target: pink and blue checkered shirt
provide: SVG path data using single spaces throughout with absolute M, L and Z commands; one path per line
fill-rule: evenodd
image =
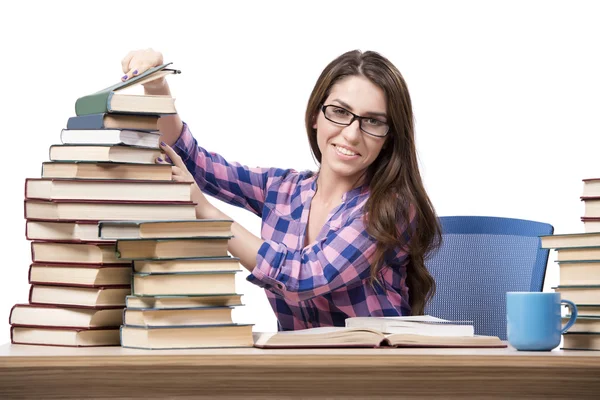
M 298 172 L 289 169 L 265 168 L 251 168 L 224 160 L 221 156 L 208 152 L 199 146 L 185 123 L 182 133 L 173 148 L 181 157 L 196 180 L 202 191 L 228 203 L 247 209 L 262 218 L 261 238 L 265 241 L 258 253 L 256 266 L 246 280 L 264 288 L 277 318 L 280 330 L 293 330 L 324 326 L 344 326 L 346 317 L 361 316 L 390 316 L 409 315 L 408 290 L 405 280 L 409 258 L 406 252 L 399 248 L 385 257 L 386 261 L 380 277 L 385 286 L 369 284 L 370 264 L 376 245 L 375 240 L 367 234 L 363 219 L 363 208 L 369 195 L 368 186 L 356 188 L 345 194 L 340 205 L 335 209 L 314 242 L 305 247 L 304 242 L 311 201 L 315 193 L 317 175 L 313 172 Z

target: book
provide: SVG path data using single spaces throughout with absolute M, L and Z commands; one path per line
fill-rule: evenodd
M 583 188 L 582 197 L 596 197 L 600 196 L 600 178 L 591 178 L 589 179 L 583 179 Z
M 54 264 L 34 263 L 30 265 L 29 274 L 29 283 L 43 285 L 77 286 L 88 287 L 103 287 L 131 285 L 132 268 L 130 263 L 126 264 Z
M 11 333 L 11 343 L 16 344 L 79 347 L 112 346 L 118 346 L 120 342 L 120 334 L 119 329 L 91 329 L 54 327 L 50 328 L 34 327 L 21 327 L 13 326 L 10 331 Z
M 158 260 L 154 259 L 133 260 L 134 271 L 140 273 L 158 273 L 211 272 L 240 271 L 241 267 L 238 258 L 228 256 L 226 257 L 212 257 L 192 258 L 182 259 L 178 258 Z
M 42 304 L 88 308 L 108 307 L 119 308 L 124 308 L 125 304 L 125 297 L 131 294 L 131 290 L 130 286 L 114 287 L 97 287 L 93 288 L 83 287 L 58 286 L 31 285 L 29 296 L 29 304 Z
M 130 295 L 126 297 L 126 305 L 127 309 L 162 309 L 185 308 L 207 307 L 224 306 L 243 306 L 241 299 L 242 294 L 217 294 L 215 295 L 159 296 Z
M 588 304 L 590 305 L 579 304 L 577 305 L 578 311 L 578 316 L 585 317 L 600 317 L 600 303 L 596 304 Z
M 115 242 L 98 238 L 98 225 L 97 221 L 52 221 L 26 220 L 26 230 L 25 235 L 27 240 L 54 241 L 74 241 Z
M 568 332 L 563 335 L 563 350 L 600 350 L 600 333 L 594 333 L 590 332 L 582 333 L 572 333 Z
M 583 217 L 588 217 L 596 218 L 600 217 L 600 196 L 589 196 L 583 197 L 582 195 L 581 199 L 584 203 L 584 213 Z
M 17 304 L 12 307 L 9 317 L 9 323 L 14 326 L 46 327 L 90 328 L 111 327 L 115 329 L 119 328 L 123 321 L 123 312 L 121 308 L 103 309 L 91 309 L 62 307 L 46 305 Z
M 125 309 L 123 319 L 125 325 L 130 326 L 156 327 L 161 326 L 185 326 L 216 325 L 229 324 L 233 323 L 232 318 L 232 307 L 201 307 L 197 308 L 161 309 Z
M 584 305 L 589 305 L 600 304 L 600 285 L 578 285 L 576 286 L 561 286 L 553 287 L 552 289 L 561 294 L 561 298 L 570 300 L 578 306 L 581 304 Z
M 181 219 L 192 219 L 196 217 L 195 208 L 196 204 L 192 202 L 161 202 L 139 201 L 117 201 L 95 200 L 69 200 L 65 199 L 55 200 L 38 200 L 26 199 L 25 204 L 25 218 L 40 220 L 61 220 L 96 221 L 113 219 L 118 220 L 130 219 L 135 220 L 162 219 L 166 220 Z
M 362 347 L 376 348 L 381 347 L 505 347 L 508 346 L 497 337 L 491 336 L 438 336 L 397 333 L 386 334 L 375 329 L 365 328 L 333 327 L 320 327 L 300 330 L 263 333 L 256 333 L 255 338 L 255 347 L 269 349 L 285 348 Z
M 231 230 L 232 220 L 200 219 L 187 220 L 159 221 L 154 220 L 146 221 L 100 221 L 98 225 L 98 236 L 104 239 L 116 240 L 117 239 L 141 239 L 164 238 L 187 237 L 225 237 L 230 238 L 232 234 Z
M 32 261 L 35 263 L 70 263 L 83 264 L 87 263 L 92 264 L 122 264 L 126 262 L 117 258 L 115 250 L 115 244 L 99 243 L 90 243 L 92 242 L 80 243 L 46 242 L 35 242 L 31 242 Z
M 135 260 L 146 259 L 151 258 L 156 259 L 173 258 L 178 257 L 182 258 L 211 257 L 224 257 L 228 255 L 227 246 L 230 237 L 204 237 L 202 238 L 180 238 L 158 239 L 127 239 L 117 240 L 117 254 L 120 259 Z
M 60 145 L 51 145 L 49 151 L 49 159 L 52 161 L 81 161 L 129 163 L 136 163 L 155 164 L 157 158 L 165 159 L 164 153 L 159 149 L 126 145 L 86 145 L 62 144 Z
M 600 232 L 598 233 L 579 233 L 551 235 L 540 236 L 542 248 L 551 248 L 555 249 L 562 248 L 574 248 L 587 247 L 600 246 Z
M 386 333 L 411 334 L 434 336 L 474 336 L 474 328 L 471 321 L 451 321 L 437 318 L 426 315 L 424 316 L 386 317 L 350 317 L 345 320 L 345 326 L 353 328 L 367 328 L 377 330 Z
M 158 131 L 158 125 L 159 115 L 144 115 L 122 114 L 98 113 L 100 114 L 92 114 L 70 117 L 67 122 L 66 129 L 73 130 L 89 130 L 112 129 L 141 130 L 146 131 Z
M 220 272 L 218 273 L 174 273 L 156 274 L 134 273 L 132 281 L 132 295 L 187 295 L 235 293 L 235 272 Z
M 123 90 L 137 85 L 141 85 L 146 83 L 181 71 L 165 68 L 173 63 L 167 63 L 153 68 L 152 68 L 137 76 L 131 78 L 126 81 L 117 83 L 95 93 L 78 98 L 75 104 L 75 111 L 77 116 L 93 114 L 107 113 L 152 114 L 175 114 L 176 110 L 174 104 L 174 100 L 171 96 L 157 95 L 142 95 L 124 94 Z
M 78 179 L 41 178 L 27 178 L 25 182 L 25 198 L 30 199 L 59 200 L 95 200 L 118 201 L 191 201 L 191 182 L 161 181 L 124 180 Z
M 600 232 L 600 218 L 581 217 L 581 221 L 583 222 L 584 226 L 584 230 L 586 233 L 599 232 Z
M 121 326 L 121 345 L 126 348 L 153 349 L 180 349 L 203 348 L 240 347 L 253 347 L 252 325 L 248 324 L 227 324 L 225 325 L 207 325 L 191 327 L 137 327 L 125 325 Z
M 579 248 L 561 248 L 556 250 L 557 261 L 577 261 L 596 260 L 600 260 L 600 247 L 583 247 Z
M 172 176 L 172 166 L 169 164 L 149 164 L 127 163 L 82 161 L 66 161 L 62 162 L 46 162 L 42 163 L 42 167 L 41 178 L 66 178 L 89 179 L 130 179 L 153 180 L 163 181 L 170 180 Z
M 122 145 L 126 145 L 158 149 L 160 140 L 160 132 L 154 132 L 119 129 L 78 130 L 62 129 L 60 137 L 61 143 L 66 144 L 94 145 L 99 144 Z
M 588 332 L 593 333 L 600 333 L 600 317 L 586 317 L 577 315 L 578 316 L 575 322 L 568 331 L 570 333 L 584 333 Z M 567 323 L 569 319 L 568 317 L 563 317 L 562 320 L 563 324 Z
M 558 262 L 559 266 L 559 286 L 585 285 L 600 285 L 600 260 L 595 261 L 591 260 L 585 261 L 564 261 Z

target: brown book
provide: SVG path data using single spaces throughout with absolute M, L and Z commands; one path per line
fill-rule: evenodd
M 121 346 L 127 348 L 154 349 L 224 348 L 225 347 L 252 347 L 253 343 L 252 330 L 252 325 L 238 324 L 231 324 L 227 325 L 210 325 L 191 327 L 160 327 L 150 328 L 129 326 L 125 325 L 121 327 Z
M 552 288 L 557 292 L 561 294 L 561 298 L 569 300 L 579 306 L 580 304 L 585 305 L 593 305 L 600 304 L 600 285 L 573 285 L 571 286 L 559 286 Z
M 568 333 L 600 333 L 600 317 L 586 317 L 578 315 L 576 320 L 574 324 L 569 328 Z M 569 320 L 570 316 L 561 318 L 564 326 Z
M 596 261 L 563 261 L 559 262 L 559 286 L 585 285 L 600 285 L 600 260 Z
M 31 242 L 32 260 L 35 263 L 60 263 L 64 264 L 68 263 L 83 264 L 122 264 L 126 262 L 117 258 L 115 250 L 116 248 L 114 244 L 98 243 L 73 243 L 51 242 Z
M 86 241 L 97 242 L 116 243 L 113 241 L 107 240 L 99 238 L 98 233 L 98 221 L 54 221 L 28 220 L 26 223 L 26 239 L 30 240 L 49 241 L 66 241 L 73 242 Z
M 232 317 L 232 307 L 204 307 L 202 308 L 168 309 L 125 309 L 123 320 L 125 325 L 132 326 L 154 327 L 163 326 L 188 326 L 233 324 Z
M 162 309 L 185 308 L 211 307 L 222 306 L 242 306 L 241 298 L 242 294 L 221 294 L 219 295 L 197 295 L 189 296 L 185 295 L 177 296 L 135 296 L 131 295 L 126 297 L 126 307 L 129 309 Z
M 83 145 L 63 144 L 61 145 L 52 145 L 49 149 L 49 157 L 50 161 L 82 161 L 105 162 L 134 163 L 155 164 L 157 158 L 165 158 L 164 153 L 159 149 L 122 145 Z
M 223 272 L 218 273 L 181 273 L 159 274 L 148 274 L 134 273 L 132 283 L 132 295 L 188 295 L 211 294 L 228 294 L 235 293 L 235 273 Z
M 582 197 L 596 197 L 600 196 L 600 178 L 591 178 L 589 179 L 583 179 L 583 188 Z
M 209 257 L 181 259 L 177 258 L 171 259 L 155 260 L 157 259 L 137 260 L 133 261 L 134 267 L 134 271 L 140 273 L 174 273 L 211 272 L 236 271 L 240 271 L 241 267 L 238 258 L 229 257 Z
M 389 334 L 370 328 L 326 327 L 321 327 L 292 331 L 284 331 L 268 333 L 255 333 L 255 346 L 259 348 L 291 348 L 352 347 L 368 347 L 372 348 L 383 347 L 471 347 L 475 348 L 482 347 L 508 347 L 498 337 L 492 336 L 437 336 L 410 334 L 403 333 Z
M 135 179 L 159 181 L 170 180 L 172 175 L 172 166 L 168 164 L 147 164 L 131 163 L 95 162 L 85 162 L 68 161 L 64 162 L 44 162 L 42 165 L 42 178 L 68 178 L 91 179 Z
M 584 203 L 584 213 L 583 217 L 590 218 L 596 218 L 600 217 L 600 196 L 582 196 L 581 199 Z
M 135 220 L 162 219 L 166 220 L 179 219 L 192 219 L 196 217 L 195 208 L 196 204 L 192 202 L 116 201 L 92 200 L 62 200 L 25 200 L 25 218 L 39 220 L 76 220 L 83 221 L 88 220 L 92 221 L 107 220 Z
M 600 218 L 598 218 L 580 217 L 584 225 L 584 231 L 587 233 L 600 232 Z
M 21 327 L 13 326 L 11 329 L 11 343 L 16 344 L 79 347 L 116 346 L 120 345 L 119 329 L 98 329 L 64 328 L 54 327 L 50 328 L 32 327 Z
M 568 332 L 563 335 L 563 350 L 600 350 L 600 333 L 572 333 Z
M 587 305 L 579 304 L 577 305 L 578 311 L 578 316 L 585 317 L 600 317 L 600 303 L 598 304 L 593 304 Z
M 227 245 L 230 237 L 206 237 L 204 238 L 180 238 L 158 239 L 126 239 L 117 241 L 117 250 L 119 258 L 131 260 L 150 259 L 179 258 L 214 257 L 224 257 L 228 256 Z
M 129 286 L 115 287 L 99 287 L 95 288 L 63 286 L 54 286 L 32 285 L 29 294 L 29 303 L 34 304 L 43 304 L 89 308 L 107 307 L 122 308 L 125 306 L 125 297 L 131 294 L 131 289 Z
M 14 326 L 43 327 L 93 328 L 112 328 L 117 329 L 123 324 L 123 309 L 119 308 L 100 309 L 92 309 L 52 306 L 50 305 L 15 304 L 11 310 L 9 317 L 9 323 Z
M 34 263 L 30 265 L 29 274 L 29 284 L 88 287 L 105 287 L 130 285 L 132 277 L 132 268 L 131 264 L 54 264 Z
M 113 240 L 122 239 L 146 239 L 196 237 L 225 237 L 230 238 L 232 234 L 231 230 L 232 220 L 196 219 L 191 220 L 153 221 L 101 221 L 98 227 L 100 237 Z
M 162 181 L 122 180 L 106 180 L 94 179 L 90 180 L 80 179 L 49 179 L 27 178 L 25 182 L 25 198 L 30 199 L 59 200 L 63 199 L 74 200 L 139 201 L 190 201 L 192 184 L 188 182 Z

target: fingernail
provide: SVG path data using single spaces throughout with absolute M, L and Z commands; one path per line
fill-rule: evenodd
M 166 146 L 166 143 L 162 141 L 160 143 L 161 146 Z
M 133 71 L 133 75 L 137 75 L 138 74 L 138 70 L 137 69 Z
M 120 79 L 125 80 L 127 79 L 127 75 L 125 75 Z
M 163 162 L 163 159 L 159 157 L 159 158 L 156 159 L 160 162 Z

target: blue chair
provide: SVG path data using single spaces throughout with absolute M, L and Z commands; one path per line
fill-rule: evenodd
M 475 334 L 497 336 L 506 341 L 506 291 L 542 291 L 549 251 L 541 248 L 539 236 L 553 234 L 553 226 L 546 223 L 510 218 L 475 216 L 449 216 L 440 218 L 442 229 L 442 246 L 424 262 L 438 285 L 436 293 L 425 309 L 426 314 L 449 320 L 466 320 L 473 321 Z

